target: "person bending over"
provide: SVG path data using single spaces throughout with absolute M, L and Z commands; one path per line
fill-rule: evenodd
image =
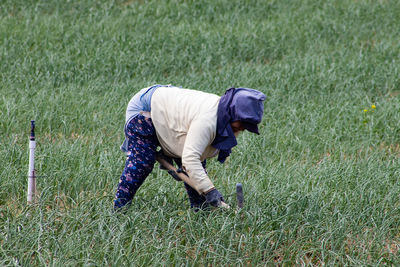
M 218 161 L 223 163 L 230 154 L 233 147 L 237 145 L 236 135 L 245 130 L 259 134 L 258 124 L 261 122 L 263 114 L 263 103 L 265 96 L 262 92 L 247 88 L 229 88 L 222 97 L 212 94 L 190 89 L 184 89 L 169 85 L 155 85 L 143 89 L 133 96 L 128 105 L 126 112 L 125 134 L 126 138 L 121 148 L 127 155 L 124 169 L 120 178 L 114 202 L 114 209 L 117 210 L 131 203 L 136 192 L 153 169 L 156 159 L 157 148 L 160 147 L 163 154 L 168 157 L 174 158 L 178 166 L 182 168 L 193 182 L 194 188 L 184 183 L 189 199 L 191 208 L 199 209 L 210 206 L 219 207 L 223 198 L 222 194 L 215 188 L 205 169 L 207 159 L 218 155 Z

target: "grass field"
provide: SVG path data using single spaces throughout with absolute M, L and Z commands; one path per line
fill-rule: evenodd
M 400 2 L 396 0 L 277 0 L 123 1 L 1 0 L 0 8 L 0 266 L 144 266 L 149 265 L 180 266 L 347 265 L 351 266 L 400 265 Z M 184 188 L 156 166 L 139 191 L 131 208 L 124 214 L 112 214 L 112 201 L 125 158 L 119 147 L 122 142 L 125 109 L 130 97 L 142 88 L 156 83 L 169 84 L 220 94 L 230 87 L 249 87 L 263 91 L 267 97 L 260 136 L 244 133 L 229 160 L 223 166 L 215 160 L 209 160 L 208 171 L 218 189 L 224 194 L 228 203 L 235 206 L 234 184 L 243 183 L 246 200 L 245 208 L 238 213 L 233 210 L 195 213 L 190 211 Z M 28 160 L 28 137 L 31 119 L 36 120 L 36 166 L 40 196 L 37 206 L 26 206 Z

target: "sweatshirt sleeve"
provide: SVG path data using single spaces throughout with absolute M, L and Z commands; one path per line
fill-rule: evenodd
M 214 186 L 207 174 L 203 168 L 200 159 L 207 146 L 212 142 L 212 138 L 213 134 L 211 124 L 205 119 L 195 119 L 191 124 L 188 131 L 183 149 L 182 158 L 182 164 L 185 170 L 196 186 L 195 190 L 196 190 L 201 194 L 206 192 L 214 187 Z

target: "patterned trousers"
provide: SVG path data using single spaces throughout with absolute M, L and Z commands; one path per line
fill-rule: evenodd
M 140 114 L 131 120 L 128 124 L 125 132 L 128 142 L 128 148 L 126 161 L 124 169 L 120 178 L 114 202 L 114 209 L 118 209 L 130 203 L 139 188 L 153 169 L 156 159 L 156 152 L 159 145 L 154 126 L 152 122 L 151 118 L 147 118 Z M 185 183 L 185 187 L 189 197 L 190 203 L 192 208 L 199 208 L 205 206 L 205 197 L 201 195 L 195 190 Z M 206 163 L 204 160 L 203 167 L 205 168 Z

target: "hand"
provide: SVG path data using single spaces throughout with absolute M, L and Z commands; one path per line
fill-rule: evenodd
M 212 190 L 205 194 L 206 202 L 210 205 L 215 207 L 219 207 L 224 206 L 221 204 L 225 202 L 224 201 L 222 194 L 216 189 L 212 189 Z

